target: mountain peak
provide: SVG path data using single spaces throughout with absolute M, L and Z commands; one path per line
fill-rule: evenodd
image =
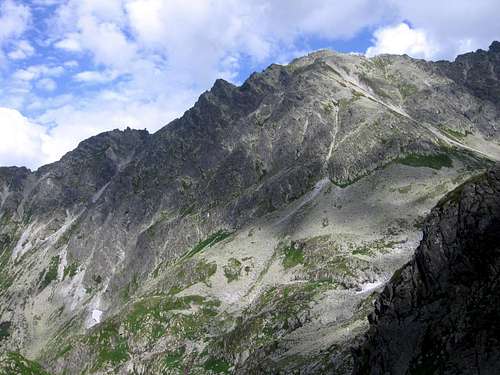
M 500 42 L 498 41 L 493 41 L 490 46 L 489 49 L 490 52 L 500 53 Z

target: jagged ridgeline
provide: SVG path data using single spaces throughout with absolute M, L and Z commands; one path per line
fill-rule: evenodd
M 286 66 L 274 65 L 250 77 L 240 88 L 219 79 L 210 91 L 203 93 L 192 109 L 154 134 L 137 130 L 111 131 L 86 140 L 59 161 L 32 172 L 24 168 L 0 168 L 0 373 L 101 374 L 263 374 L 286 373 L 349 374 L 353 369 L 352 349 L 368 330 L 368 316 L 379 291 L 392 274 L 410 259 L 422 236 L 422 221 L 433 206 L 448 192 L 500 159 L 500 43 L 494 42 L 488 50 L 461 55 L 453 62 L 428 62 L 404 56 L 384 55 L 372 58 L 321 51 L 295 60 Z

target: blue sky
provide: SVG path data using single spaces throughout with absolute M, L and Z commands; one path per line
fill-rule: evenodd
M 430 59 L 453 59 L 457 54 L 480 48 L 487 49 L 492 40 L 500 38 L 500 24 L 497 19 L 500 9 L 499 0 L 455 0 L 452 7 L 449 1 L 411 0 L 174 0 L 0 0 L 0 165 L 23 165 L 35 169 L 41 165 L 58 159 L 82 140 L 103 131 L 127 126 L 155 131 L 188 109 L 203 91 L 210 88 L 215 79 L 221 77 L 239 85 L 252 71 L 260 71 L 273 62 L 286 63 L 293 58 L 317 49 L 328 48 L 343 52 L 358 52 L 371 56 L 382 53 L 406 53 L 414 57 Z

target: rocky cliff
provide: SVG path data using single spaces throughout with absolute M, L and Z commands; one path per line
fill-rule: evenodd
M 500 159 L 500 110 L 497 103 L 499 47 L 495 42 L 490 49 L 458 57 L 455 62 L 427 62 L 403 56 L 366 57 L 322 51 L 255 73 L 240 88 L 218 79 L 210 91 L 203 93 L 192 109 L 154 134 L 133 130 L 107 132 L 86 140 L 59 161 L 33 172 L 23 168 L 0 168 L 0 353 L 7 353 L 12 366 L 35 360 L 52 373 L 260 373 L 265 372 L 348 373 L 352 363 L 348 346 L 368 329 L 365 318 L 377 291 L 396 269 L 408 261 L 421 236 L 421 219 L 445 193 Z
M 356 368 L 353 374 L 497 374 L 500 368 L 500 286 L 500 166 L 472 179 L 445 196 L 432 211 L 424 225 L 424 236 L 411 262 L 396 272 L 375 303 L 375 311 L 370 317 L 370 329 L 364 342 L 356 351 Z

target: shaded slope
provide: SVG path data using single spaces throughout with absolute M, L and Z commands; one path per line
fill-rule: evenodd
M 355 352 L 356 364 L 354 374 L 497 374 L 500 367 L 500 307 L 500 286 L 499 282 L 500 252 L 500 167 L 467 182 L 446 196 L 431 213 L 424 226 L 424 237 L 412 261 L 395 274 L 376 302 L 376 310 L 370 317 L 370 328 L 365 343 Z

